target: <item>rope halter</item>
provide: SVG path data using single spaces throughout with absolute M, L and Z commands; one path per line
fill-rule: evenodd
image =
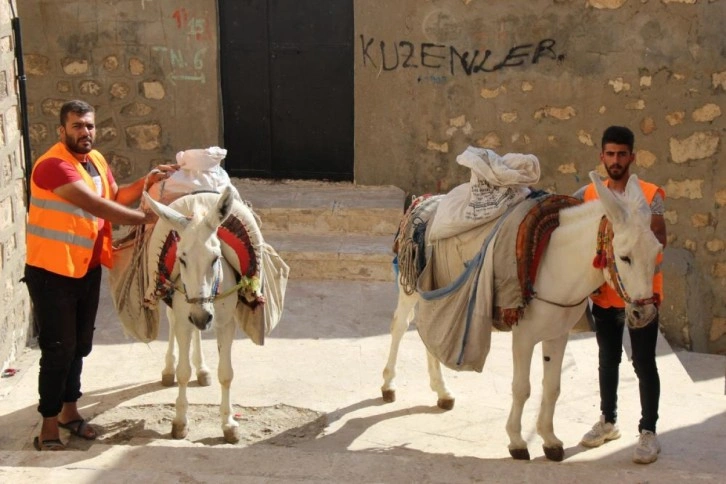
M 596 255 L 593 261 L 593 266 L 600 269 L 607 270 L 609 275 L 608 283 L 626 303 L 641 306 L 652 304 L 660 306 L 660 296 L 656 293 L 647 298 L 633 300 L 628 294 L 624 287 L 615 262 L 614 250 L 612 243 L 614 234 L 612 225 L 605 215 L 601 219 L 598 231 L 596 251 Z
M 184 284 L 180 286 L 176 283 L 180 280 L 181 275 L 177 273 L 172 289 L 184 294 L 186 302 L 190 304 L 198 304 L 213 303 L 218 299 L 223 299 L 242 290 L 254 292 L 258 292 L 261 286 L 260 279 L 256 276 L 250 277 L 246 276 L 242 276 L 237 284 L 223 292 L 220 293 L 219 289 L 221 284 L 222 274 L 221 257 L 215 263 L 215 276 L 213 281 L 211 294 L 207 296 L 189 298 Z M 254 300 L 259 303 L 259 297 Z

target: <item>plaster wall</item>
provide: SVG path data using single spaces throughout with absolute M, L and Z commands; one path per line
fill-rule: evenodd
M 29 297 L 21 280 L 25 261 L 25 234 L 26 194 L 24 184 L 24 161 L 21 130 L 19 128 L 20 115 L 18 83 L 18 74 L 15 55 L 15 44 L 12 23 L 13 11 L 17 12 L 16 1 L 0 3 L 0 369 L 5 370 L 21 354 L 30 336 L 29 317 Z

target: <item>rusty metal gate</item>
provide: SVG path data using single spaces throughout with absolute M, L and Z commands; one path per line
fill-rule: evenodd
M 228 153 L 225 165 L 230 175 L 246 177 L 345 180 L 353 180 L 353 0 L 219 0 L 221 78 L 224 143 Z

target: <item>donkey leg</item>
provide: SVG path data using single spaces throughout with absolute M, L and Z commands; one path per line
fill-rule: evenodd
M 201 343 L 202 339 L 202 335 L 201 331 L 195 328 L 192 335 L 192 363 L 196 371 L 197 382 L 201 386 L 211 386 L 211 373 L 206 364 L 202 350 Z
M 394 382 L 396 375 L 396 363 L 401 341 L 409 326 L 414 316 L 414 308 L 416 300 L 414 295 L 409 296 L 399 287 L 399 296 L 397 306 L 393 316 L 390 328 L 391 336 L 391 341 L 388 359 L 385 367 L 383 373 L 384 382 L 381 388 L 382 396 L 384 402 L 394 402 L 396 399 L 396 387 Z
M 172 437 L 175 439 L 184 439 L 188 433 L 188 424 L 187 420 L 188 402 L 186 392 L 191 376 L 191 368 L 189 355 L 191 334 L 193 328 L 191 324 L 186 323 L 175 324 L 175 332 L 177 343 L 179 347 L 179 360 L 176 373 L 179 389 L 175 407 L 176 413 L 172 423 Z
M 176 361 L 175 354 L 175 328 L 174 315 L 171 308 L 167 306 L 166 310 L 167 318 L 169 325 L 168 345 L 165 357 L 165 365 L 162 374 L 161 382 L 163 386 L 170 387 L 174 385 L 175 379 L 175 365 Z
M 231 359 L 231 351 L 236 325 L 231 317 L 225 325 L 216 328 L 217 338 L 217 342 L 219 350 L 218 378 L 221 386 L 222 394 L 220 409 L 221 423 L 225 442 L 234 444 L 240 441 L 240 437 L 239 424 L 234 420 L 232 410 L 230 399 L 230 389 L 234 374 Z
M 520 324 L 514 328 L 512 345 L 513 365 L 512 394 L 512 403 L 506 427 L 510 442 L 508 447 L 511 456 L 518 460 L 530 460 L 526 442 L 521 436 L 521 421 L 524 406 L 531 393 L 530 379 L 531 361 L 534 345 L 528 338 L 524 338 L 518 330 L 522 325 L 521 321 Z
M 564 457 L 563 442 L 555 436 L 553 422 L 556 403 L 560 393 L 561 372 L 564 353 L 568 339 L 568 333 L 563 335 L 542 342 L 543 364 L 543 391 L 541 404 L 537 422 L 537 431 L 544 441 L 543 448 L 547 459 L 555 461 L 562 461 Z
M 442 372 L 440 363 L 431 353 L 427 351 L 428 370 L 431 389 L 438 394 L 437 406 L 444 410 L 449 410 L 453 409 L 455 402 L 455 398 L 451 393 L 447 387 Z

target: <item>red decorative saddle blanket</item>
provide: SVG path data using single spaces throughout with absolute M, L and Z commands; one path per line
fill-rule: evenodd
M 559 225 L 559 214 L 561 210 L 582 203 L 579 199 L 564 195 L 556 195 L 542 192 L 522 202 L 503 224 L 495 244 L 495 260 L 494 264 L 496 300 L 494 318 L 496 327 L 501 330 L 508 330 L 520 319 L 525 308 L 534 295 L 534 286 L 540 261 L 552 233 Z M 516 264 L 516 271 L 519 290 L 516 297 L 506 300 L 502 295 L 507 293 L 502 286 L 509 283 L 507 275 L 513 269 L 512 264 Z

